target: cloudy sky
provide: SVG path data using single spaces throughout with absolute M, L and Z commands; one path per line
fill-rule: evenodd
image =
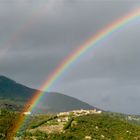
M 18 82 L 33 88 L 39 88 L 44 82 L 55 68 L 70 54 L 90 37 L 107 25 L 113 21 L 123 16 L 134 9 L 140 7 L 140 0 L 38 0 L 0 0 L 0 75 L 4 75 L 13 79 Z M 140 114 L 139 105 L 140 107 L 140 66 L 139 62 L 140 58 L 140 20 L 138 20 L 112 35 L 92 49 L 92 51 L 88 52 L 74 65 L 70 67 L 60 79 L 52 88 L 52 91 L 56 91 L 68 95 L 78 98 L 100 108 L 107 110 L 129 113 L 133 113 Z

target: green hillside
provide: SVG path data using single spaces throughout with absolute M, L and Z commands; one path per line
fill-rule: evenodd
M 26 130 L 25 136 L 24 139 L 29 140 L 70 140 L 68 139 L 75 140 L 86 140 L 84 139 L 91 140 L 139 140 L 140 138 L 140 126 L 132 123 L 130 123 L 123 117 L 114 113 L 114 114 L 107 113 L 104 113 L 100 114 L 92 114 L 79 116 L 75 116 L 71 114 L 69 116 L 69 120 L 60 122 L 57 121 L 59 117 L 53 116 L 38 116 L 34 117 Z
M 30 118 L 28 124 L 21 129 L 16 135 L 16 140 L 71 140 L 124 140 L 139 140 L 140 138 L 140 125 L 137 125 L 131 122 L 131 123 L 126 119 L 127 115 L 122 115 L 114 113 L 104 113 L 104 112 L 100 114 L 90 114 L 86 115 L 84 114 L 80 114 L 80 116 L 75 115 L 71 112 L 70 111 L 68 115 L 49 114 L 45 115 L 40 115 L 30 116 Z M 9 137 L 12 133 L 12 128 L 14 125 L 18 120 L 18 113 L 14 112 L 10 112 L 5 110 L 1 110 L 0 113 L 0 140 L 9 140 Z M 68 117 L 68 120 L 64 119 Z

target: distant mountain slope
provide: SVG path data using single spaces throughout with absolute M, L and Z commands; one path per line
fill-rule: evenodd
M 93 109 L 93 106 L 90 105 L 75 98 L 65 95 L 58 93 L 57 93 L 52 92 L 48 93 L 45 95 L 44 96 L 39 103 L 36 109 L 35 110 L 36 113 L 47 112 L 60 112 L 73 110 L 78 109 Z
M 9 106 L 10 108 L 8 109 L 14 108 L 12 109 L 16 110 L 16 105 L 18 109 L 22 107 L 20 106 L 24 104 L 37 92 L 37 90 L 29 88 L 23 85 L 19 84 L 12 80 L 4 76 L 0 76 L 0 108 L 2 108 L 6 107 L 6 110 Z M 46 96 L 45 94 L 37 106 L 34 110 L 34 113 L 42 113 L 53 112 L 57 112 L 68 111 L 78 109 L 93 109 L 94 107 L 75 98 L 58 93 L 50 92 L 51 93 L 46 92 Z

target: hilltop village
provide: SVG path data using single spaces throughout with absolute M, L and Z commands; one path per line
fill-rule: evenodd
M 95 114 L 100 114 L 103 112 L 99 110 L 97 111 L 96 109 L 90 110 L 86 110 L 80 109 L 82 110 L 75 110 L 68 112 L 62 112 L 58 114 L 57 115 L 57 121 L 60 122 L 67 122 L 68 121 L 70 117 L 77 117 L 86 115 Z
M 62 112 L 58 113 L 55 117 L 55 120 L 57 117 L 57 121 L 60 122 L 68 122 L 71 117 L 74 117 L 72 118 L 76 117 L 88 115 L 95 114 L 100 114 L 103 112 L 100 110 L 95 109 L 91 110 L 86 110 L 82 109 L 80 110 L 75 110 L 67 112 Z M 25 112 L 22 114 L 27 115 L 32 115 L 32 113 L 30 112 Z

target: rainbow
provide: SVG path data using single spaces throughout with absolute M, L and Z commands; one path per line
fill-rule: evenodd
M 106 27 L 100 31 L 98 32 L 90 38 L 83 44 L 79 47 L 63 61 L 53 72 L 49 77 L 47 81 L 42 85 L 41 90 L 36 93 L 35 94 L 35 95 L 27 104 L 23 111 L 27 112 L 31 112 L 35 107 L 38 103 L 43 95 L 48 91 L 50 90 L 50 89 L 54 84 L 60 76 L 62 76 L 65 71 L 79 58 L 91 48 L 95 46 L 96 45 L 101 42 L 113 33 L 126 26 L 132 21 L 133 21 L 137 20 L 140 16 L 140 9 L 135 9 L 126 15 L 113 22 Z M 22 126 L 26 121 L 26 120 L 28 117 L 23 115 L 23 112 L 22 112 L 17 123 L 14 127 L 13 134 L 10 139 L 12 140 L 14 135 L 19 131 Z M 45 91 L 46 92 L 41 92 L 41 91 Z

